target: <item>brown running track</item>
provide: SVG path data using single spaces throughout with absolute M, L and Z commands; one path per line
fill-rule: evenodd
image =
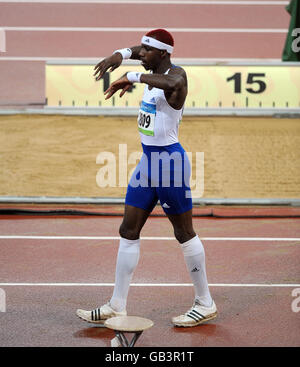
M 67 4 L 49 3 L 38 4 L 32 3 L 1 3 L 0 8 L 0 27 L 75 27 L 144 28 L 140 31 L 129 31 L 125 29 L 117 32 L 108 32 L 38 31 L 21 31 L 7 30 L 7 52 L 2 56 L 45 57 L 103 57 L 111 54 L 112 50 L 126 46 L 132 46 L 138 44 L 146 30 L 156 28 L 179 29 L 173 32 L 176 44 L 173 57 L 182 58 L 241 58 L 245 59 L 270 58 L 276 58 L 280 59 L 287 33 L 247 33 L 207 32 L 203 33 L 191 32 L 182 32 L 180 28 L 242 29 L 288 29 L 290 17 L 283 5 L 228 5 L 216 4 L 212 5 L 194 4 L 87 4 L 71 3 Z
M 212 293 L 219 310 L 219 318 L 197 327 L 185 329 L 172 327 L 171 317 L 186 311 L 191 306 L 194 289 L 190 286 L 170 286 L 174 284 L 190 284 L 180 248 L 175 240 L 142 240 L 140 261 L 132 280 L 134 284 L 152 283 L 157 285 L 148 287 L 133 285 L 130 290 L 127 309 L 129 314 L 148 318 L 154 321 L 154 326 L 143 334 L 136 346 L 158 347 L 245 346 L 299 346 L 299 313 L 292 312 L 293 289 L 300 288 L 299 260 L 300 256 L 300 227 L 298 218 L 223 219 L 213 218 L 194 218 L 194 225 L 205 246 L 208 278 Z M 86 324 L 74 315 L 77 308 L 91 309 L 106 302 L 111 295 L 114 278 L 115 261 L 118 247 L 118 239 L 55 239 L 5 238 L 1 237 L 0 270 L 1 287 L 6 293 L 6 313 L 1 313 L 0 346 L 93 346 L 108 347 L 114 335 L 113 331 Z M 2 216 L 0 223 L 0 236 L 107 236 L 118 237 L 118 230 L 122 217 L 62 217 Z M 173 237 L 172 228 L 166 218 L 150 218 L 142 232 L 142 237 Z M 292 241 L 258 241 L 208 240 L 213 237 L 297 238 Z M 69 286 L 50 285 L 48 283 L 69 283 Z M 45 283 L 39 286 L 28 285 L 28 283 Z M 19 286 L 11 283 L 27 283 Z M 267 287 L 268 283 L 276 286 Z

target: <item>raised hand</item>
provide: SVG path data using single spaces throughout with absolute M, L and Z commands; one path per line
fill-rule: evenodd
M 104 75 L 109 68 L 110 68 L 109 72 L 111 72 L 120 66 L 122 62 L 123 58 L 121 54 L 120 53 L 116 53 L 111 56 L 104 59 L 100 62 L 94 67 L 95 72 L 94 74 L 96 81 L 99 81 Z
M 121 89 L 120 97 L 122 97 L 125 93 L 127 91 L 131 89 L 133 85 L 127 78 L 126 76 L 127 75 L 123 76 L 119 79 L 112 83 L 108 89 L 104 92 L 104 95 L 107 95 L 105 99 L 107 100 L 108 99 L 112 96 L 119 90 Z

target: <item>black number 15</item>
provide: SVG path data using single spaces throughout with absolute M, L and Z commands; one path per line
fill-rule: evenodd
M 257 79 L 255 78 L 260 77 L 265 77 L 265 73 L 249 73 L 247 79 L 247 84 L 252 84 L 256 83 L 258 85 L 258 89 L 248 88 L 246 88 L 246 91 L 250 93 L 257 94 L 261 93 L 265 91 L 267 86 L 265 82 L 263 80 Z M 241 73 L 235 73 L 234 75 L 226 79 L 226 81 L 230 81 L 233 80 L 234 82 L 234 93 L 241 93 Z

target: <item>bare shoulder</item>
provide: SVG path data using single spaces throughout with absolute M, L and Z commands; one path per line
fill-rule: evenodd
M 172 64 L 172 66 L 169 71 L 168 74 L 174 78 L 178 79 L 179 83 L 178 82 L 178 87 L 171 91 L 165 91 L 165 96 L 170 106 L 174 108 L 175 109 L 180 109 L 183 107 L 187 94 L 188 89 L 188 85 L 186 73 L 184 69 L 182 67 L 178 66 Z
M 181 66 L 173 65 L 172 63 L 172 67 L 170 69 L 168 74 L 171 75 L 179 75 L 183 77 L 186 83 L 187 83 L 187 76 L 185 71 Z
M 180 66 L 174 65 L 172 63 L 172 66 L 169 71 L 170 76 L 171 75 L 178 74 L 186 77 L 186 73 L 184 69 Z

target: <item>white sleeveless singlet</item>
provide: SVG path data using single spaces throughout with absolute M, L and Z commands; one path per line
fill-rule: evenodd
M 178 129 L 181 118 L 182 118 L 183 108 L 176 110 L 169 105 L 164 94 L 164 90 L 156 88 L 149 89 L 147 84 L 144 90 L 143 99 L 141 103 L 138 118 L 138 131 L 139 129 L 142 144 L 146 145 L 161 146 L 167 146 L 178 142 Z M 167 70 L 165 74 L 167 74 L 169 70 Z

